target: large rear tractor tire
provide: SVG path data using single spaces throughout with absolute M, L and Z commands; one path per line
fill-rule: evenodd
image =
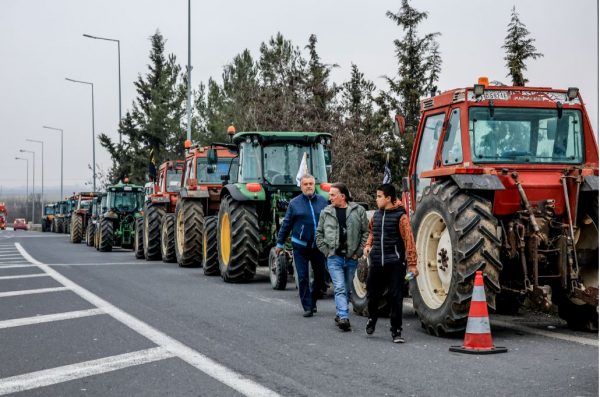
M 161 260 L 161 233 L 161 225 L 162 219 L 165 213 L 165 207 L 149 204 L 148 204 L 144 211 L 143 219 L 144 223 L 143 242 L 144 257 L 148 260 Z
M 71 219 L 70 238 L 71 242 L 75 244 L 81 243 L 83 236 L 83 221 L 82 217 L 77 215 L 73 215 Z
M 225 282 L 247 282 L 254 277 L 259 260 L 259 222 L 256 208 L 251 204 L 235 201 L 229 196 L 225 196 L 221 202 L 220 206 L 218 224 L 218 237 L 217 241 L 220 273 Z
M 598 233 L 598 223 L 599 219 L 598 208 L 598 195 L 590 195 L 586 197 L 585 204 L 583 194 L 580 198 L 579 208 L 580 208 L 577 220 L 577 230 L 575 236 L 575 245 L 579 268 L 580 279 L 586 288 L 595 288 L 597 292 L 599 286 L 598 263 L 599 258 L 598 249 L 599 236 Z M 557 304 L 560 317 L 567 321 L 569 327 L 575 330 L 593 332 L 597 332 L 599 328 L 598 315 L 598 309 L 596 305 L 587 304 L 579 299 L 566 296 L 562 293 L 558 295 Z
M 490 202 L 470 192 L 461 190 L 450 181 L 442 181 L 425 188 L 422 195 L 418 200 L 416 210 L 411 218 L 417 248 L 419 277 L 409 283 L 415 309 L 423 327 L 430 333 L 437 336 L 465 331 L 473 288 L 475 272 L 481 269 L 484 273 L 484 285 L 488 306 L 495 310 L 495 297 L 500 290 L 499 275 L 502 265 L 498 258 L 501 241 L 496 234 L 497 220 L 493 215 Z
M 94 225 L 91 219 L 90 219 L 87 226 L 86 231 L 86 245 L 89 246 L 93 246 L 95 237 L 94 234 Z
M 108 252 L 112 251 L 113 243 L 113 224 L 112 220 L 103 217 L 100 221 L 99 239 L 98 246 L 99 251 L 104 252 Z
M 166 213 L 163 218 L 161 228 L 161 254 L 163 262 L 168 263 L 175 263 L 177 258 L 176 259 L 175 246 L 175 214 Z
M 197 267 L 202 265 L 202 234 L 204 219 L 202 204 L 201 201 L 180 199 L 177 203 L 175 213 L 175 249 L 177 261 L 180 267 Z
M 204 230 L 202 235 L 203 245 L 202 243 L 203 251 L 203 264 L 204 274 L 208 276 L 220 275 L 219 267 L 217 243 L 217 234 L 218 216 L 210 216 L 204 218 Z
M 144 224 L 144 220 L 141 216 L 135 219 L 134 228 L 134 245 L 133 249 L 136 259 L 144 259 L 144 248 L 143 244 Z
M 354 312 L 358 315 L 368 317 L 369 315 L 366 283 L 368 278 L 369 266 L 368 260 L 362 258 L 358 260 L 358 265 L 350 287 L 351 292 L 350 296 Z M 387 301 L 388 290 L 386 288 L 383 293 L 378 306 L 379 312 L 377 317 L 388 317 L 390 314 L 390 307 Z

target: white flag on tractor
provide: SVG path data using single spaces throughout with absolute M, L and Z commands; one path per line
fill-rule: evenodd
M 305 153 L 304 151 L 303 156 L 296 177 L 297 186 L 301 186 L 301 179 L 304 175 L 308 174 L 307 155 L 306 151 Z

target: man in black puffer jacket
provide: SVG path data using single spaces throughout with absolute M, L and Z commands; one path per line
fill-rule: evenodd
M 406 271 L 406 262 L 409 270 L 416 278 L 418 274 L 415 244 L 408 217 L 404 208 L 396 196 L 396 190 L 392 184 L 382 184 L 377 189 L 377 205 L 379 210 L 375 212 L 369 224 L 369 236 L 364 251 L 365 256 L 369 256 L 370 262 L 367 284 L 367 292 L 369 316 L 365 332 L 370 335 L 375 331 L 375 327 L 378 317 L 378 305 L 384 289 L 389 288 L 387 297 L 391 310 L 390 318 L 393 343 L 403 343 L 404 340 L 401 335 L 402 325 L 402 307 L 403 299 L 402 288 Z

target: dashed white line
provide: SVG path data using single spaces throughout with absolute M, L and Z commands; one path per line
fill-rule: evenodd
M 0 292 L 0 298 L 16 296 L 23 295 L 38 294 L 56 292 L 63 291 L 67 291 L 70 289 L 66 287 L 55 287 L 53 288 L 30 289 L 28 290 L 18 290 L 14 291 Z
M 4 265 L 2 265 L 0 263 L 0 270 L 4 269 L 21 268 L 29 268 L 33 267 L 38 268 L 38 266 L 36 265 L 32 265 L 27 262 L 23 262 L 27 264 Z
M 279 397 L 278 393 L 263 386 L 220 364 L 208 357 L 125 312 L 65 277 L 47 265 L 33 258 L 18 242 L 15 246 L 26 260 L 38 266 L 56 280 L 87 301 L 159 346 L 218 381 L 247 396 L 266 396 Z
M 160 347 L 148 349 L 104 358 L 85 362 L 53 368 L 6 378 L 0 380 L 0 395 L 3 395 L 37 388 L 47 386 L 104 373 L 174 357 L 167 349 Z
M 20 275 L 4 276 L 0 276 L 0 280 L 17 279 L 30 278 L 45 277 L 49 277 L 49 275 L 44 273 L 40 273 L 42 274 L 32 274 Z
M 30 317 L 13 319 L 0 321 L 0 329 L 29 325 L 66 320 L 80 318 L 98 315 L 105 314 L 101 309 L 90 309 L 88 310 L 84 310 L 67 312 L 47 315 L 42 315 Z

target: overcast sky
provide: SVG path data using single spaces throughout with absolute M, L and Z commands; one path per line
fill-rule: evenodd
M 175 54 L 180 64 L 187 64 L 187 0 L 104 0 L 100 1 L 78 0 L 0 0 L 0 187 L 25 186 L 25 162 L 14 160 L 21 148 L 37 150 L 36 183 L 39 192 L 41 169 L 41 145 L 27 142 L 27 138 L 45 141 L 45 189 L 60 185 L 60 134 L 41 128 L 46 125 L 64 129 L 64 184 L 75 185 L 91 180 L 90 164 L 92 155 L 91 91 L 90 86 L 65 82 L 65 77 L 93 82 L 95 98 L 95 130 L 116 138 L 119 111 L 117 43 L 83 38 L 84 33 L 121 40 L 122 106 L 125 115 L 135 97 L 134 83 L 139 73 L 146 74 L 150 44 L 148 39 L 158 28 L 167 39 L 166 52 Z M 535 46 L 545 57 L 528 63 L 525 75 L 531 86 L 579 87 L 597 134 L 598 119 L 598 0 L 455 0 L 451 1 L 415 0 L 410 3 L 430 16 L 419 28 L 421 33 L 438 31 L 443 63 L 438 89 L 444 90 L 473 84 L 479 75 L 510 83 L 504 63 L 502 45 L 513 4 L 536 41 Z M 312 33 L 318 36 L 318 51 L 324 62 L 339 64 L 331 76 L 335 82 L 342 82 L 349 78 L 351 61 L 381 88 L 385 88 L 381 75 L 394 75 L 396 70 L 393 40 L 402 37 L 402 31 L 384 16 L 387 9 L 396 12 L 402 2 L 398 0 L 357 1 L 304 0 L 300 1 L 262 0 L 192 1 L 192 82 L 194 87 L 211 76 L 219 81 L 223 66 L 246 47 L 257 56 L 259 44 L 278 32 L 303 48 Z M 97 143 L 96 158 L 102 169 L 110 168 L 109 155 Z

